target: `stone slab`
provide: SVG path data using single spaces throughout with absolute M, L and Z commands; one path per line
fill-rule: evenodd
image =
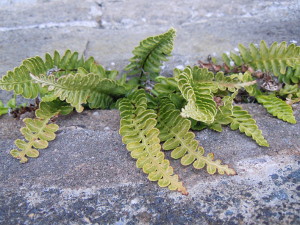
M 21 137 L 19 130 L 23 123 L 6 115 L 0 118 L 0 224 L 179 224 L 299 224 L 300 201 L 300 159 L 299 124 L 291 125 L 273 118 L 261 106 L 251 104 L 242 106 L 252 113 L 263 133 L 270 143 L 270 148 L 259 147 L 249 138 L 236 131 L 226 129 L 221 134 L 208 130 L 197 132 L 196 136 L 207 152 L 214 152 L 216 157 L 231 165 L 238 172 L 237 176 L 230 177 L 218 175 L 212 176 L 203 171 L 181 166 L 177 160 L 171 162 L 190 193 L 187 197 L 158 187 L 155 183 L 148 181 L 142 171 L 135 168 L 135 161 L 131 159 L 118 133 L 119 125 L 119 111 L 87 111 L 58 119 L 60 127 L 56 140 L 51 143 L 48 149 L 42 150 L 39 159 L 30 159 L 29 163 L 22 165 L 9 155 L 9 150 L 14 147 L 14 140 Z M 173 26 L 177 31 L 177 35 L 173 55 L 163 68 L 163 74 L 170 75 L 175 66 L 195 65 L 198 59 L 205 60 L 208 54 L 219 56 L 225 51 L 233 50 L 240 43 L 247 44 L 251 42 L 257 43 L 264 38 L 270 45 L 273 41 L 300 42 L 300 5 L 298 0 L 269 1 L 247 0 L 236 2 L 228 1 L 192 1 L 180 0 L 176 1 L 116 0 L 88 0 L 84 1 L 68 0 L 2 0 L 0 4 L 0 76 L 19 65 L 24 58 L 58 50 L 62 52 L 68 49 L 82 53 L 87 57 L 92 56 L 105 67 L 122 71 L 131 56 L 131 51 L 144 38 L 164 32 Z M 11 93 L 0 91 L 0 99 L 6 101 L 11 97 Z M 295 108 L 296 119 L 300 119 L 299 103 Z
M 148 181 L 142 171 L 135 168 L 135 163 L 125 148 L 118 133 L 119 125 L 118 111 L 95 110 L 67 116 L 58 120 L 60 128 L 57 137 L 46 150 L 42 150 L 39 159 L 30 159 L 28 164 L 21 164 L 9 155 L 9 149 L 13 147 L 13 141 L 22 136 L 16 130 L 23 123 L 6 115 L 0 119 L 1 132 L 0 145 L 3 149 L 0 153 L 0 200 L 0 224 L 139 224 L 253 224 L 297 224 L 300 220 L 299 213 L 300 187 L 299 183 L 300 165 L 299 124 L 291 125 L 269 116 L 262 107 L 252 104 L 242 106 L 251 112 L 270 143 L 270 148 L 258 147 L 254 141 L 238 132 L 227 129 L 221 133 L 208 130 L 197 132 L 196 136 L 207 152 L 214 152 L 216 157 L 229 164 L 237 171 L 238 175 L 232 177 L 217 175 L 209 175 L 204 171 L 181 166 L 179 162 L 172 160 L 172 164 L 190 193 L 187 197 L 175 192 L 160 188 L 153 182 Z M 296 106 L 296 119 L 300 119 L 300 107 Z

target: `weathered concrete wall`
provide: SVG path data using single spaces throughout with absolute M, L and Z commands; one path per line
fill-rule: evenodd
M 207 152 L 214 152 L 216 157 L 222 159 L 236 169 L 238 176 L 230 177 L 217 175 L 211 176 L 203 171 L 181 166 L 178 161 L 171 162 L 176 171 L 183 179 L 190 195 L 186 197 L 174 192 L 158 188 L 156 184 L 148 181 L 143 173 L 135 167 L 135 161 L 131 159 L 118 134 L 119 122 L 118 111 L 86 111 L 80 114 L 73 114 L 59 119 L 60 130 L 48 149 L 41 151 L 41 156 L 37 159 L 30 159 L 29 163 L 22 165 L 9 155 L 9 149 L 13 148 L 13 141 L 21 136 L 18 130 L 23 123 L 6 115 L 0 118 L 0 224 L 261 224 L 300 224 L 300 198 L 300 124 L 291 125 L 273 118 L 260 106 L 250 104 L 243 107 L 251 112 L 270 144 L 270 148 L 259 148 L 252 140 L 236 131 L 228 129 L 221 133 L 206 130 L 197 133 L 197 137 Z M 208 54 L 219 55 L 223 52 L 232 50 L 240 43 L 258 42 L 263 38 L 269 43 L 276 41 L 299 42 L 300 30 L 299 1 L 254 1 L 244 0 L 237 3 L 230 1 L 157 1 L 153 2 L 142 0 L 115 1 L 35 0 L 8 0 L 0 2 L 0 75 L 18 65 L 24 58 L 58 50 L 62 52 L 68 48 L 81 52 L 88 56 L 94 56 L 98 62 L 108 68 L 122 70 L 132 55 L 131 51 L 143 38 L 161 33 L 173 26 L 178 32 L 173 55 L 165 65 L 163 73 L 170 74 L 174 66 L 194 65 L 198 59 L 205 59 Z M 295 108 L 296 119 L 300 121 L 300 109 L 298 104 Z M 1 91 L 0 99 L 7 100 L 11 95 Z

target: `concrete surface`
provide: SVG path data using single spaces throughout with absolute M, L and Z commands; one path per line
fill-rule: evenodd
M 22 122 L 7 116 L 0 117 L 0 224 L 215 224 L 300 224 L 300 203 L 300 124 L 291 125 L 273 118 L 260 106 L 251 104 L 243 106 L 253 114 L 271 147 L 267 148 L 258 147 L 252 140 L 236 131 L 226 129 L 222 134 L 207 130 L 195 134 L 207 152 L 214 152 L 216 156 L 236 169 L 238 176 L 230 177 L 217 175 L 211 176 L 202 170 L 197 171 L 189 167 L 182 167 L 178 161 L 172 162 L 176 171 L 183 179 L 190 195 L 186 197 L 174 192 L 158 188 L 156 184 L 148 181 L 143 173 L 135 167 L 135 161 L 131 159 L 118 134 L 119 122 L 118 111 L 86 111 L 80 114 L 73 114 L 59 119 L 60 130 L 55 141 L 51 142 L 48 149 L 41 151 L 41 156 L 37 159 L 30 159 L 29 163 L 22 165 L 8 154 L 16 138 L 21 138 L 18 128 L 22 127 Z M 178 31 L 173 55 L 164 67 L 163 74 L 170 74 L 174 66 L 194 65 L 198 59 L 205 59 L 208 54 L 219 55 L 223 52 L 232 50 L 240 43 L 258 42 L 263 39 L 270 43 L 274 41 L 300 42 L 300 6 L 299 1 L 228 1 L 192 1 L 182 0 L 174 1 L 118 0 L 114 1 L 36 0 L 5 0 L 0 2 L 0 75 L 19 65 L 24 58 L 58 50 L 62 52 L 66 49 L 76 50 L 88 56 L 94 56 L 96 60 L 107 68 L 122 70 L 128 62 L 133 48 L 145 37 L 161 33 L 173 26 Z M 298 103 L 295 107 L 296 120 L 300 121 L 300 108 Z M 0 98 L 6 101 L 12 95 L 1 91 Z

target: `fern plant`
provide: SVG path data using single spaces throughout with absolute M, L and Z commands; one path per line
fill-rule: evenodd
M 120 128 L 119 132 L 132 158 L 136 160 L 136 166 L 141 169 L 147 174 L 150 181 L 156 181 L 160 187 L 167 187 L 171 190 L 178 191 L 185 195 L 189 193 L 164 154 L 169 151 L 172 159 L 179 159 L 183 166 L 191 165 L 196 169 L 201 169 L 205 167 L 209 174 L 220 174 L 235 175 L 236 171 L 225 164 L 220 160 L 215 160 L 213 152 L 206 154 L 203 148 L 196 139 L 193 130 L 212 129 L 220 133 L 223 126 L 227 126 L 234 130 L 238 130 L 253 139 L 260 146 L 270 146 L 267 141 L 249 113 L 240 106 L 235 104 L 240 93 L 245 92 L 254 98 L 267 109 L 267 111 L 278 118 L 290 123 L 296 123 L 291 105 L 300 101 L 299 81 L 300 77 L 300 46 L 273 43 L 269 49 L 263 40 L 258 48 L 252 43 L 249 48 L 239 45 L 240 54 L 223 55 L 224 65 L 217 67 L 213 64 L 212 68 L 221 68 L 221 70 L 186 66 L 183 70 L 175 69 L 171 77 L 160 76 L 161 66 L 172 52 L 175 35 L 173 28 L 163 34 L 145 39 L 133 51 L 134 55 L 125 69 L 128 72 L 118 79 L 118 71 L 107 71 L 91 57 L 86 60 L 76 52 L 67 51 L 61 56 L 56 50 L 53 55 L 47 53 L 44 59 L 37 56 L 24 60 L 21 65 L 3 76 L 0 81 L 0 88 L 7 91 L 13 91 L 15 95 L 20 95 L 25 98 L 40 99 L 39 107 L 35 112 L 36 118 L 32 119 L 28 118 L 24 119 L 25 127 L 21 128 L 21 132 L 24 138 L 15 140 L 16 149 L 11 150 L 11 155 L 24 163 L 28 161 L 28 157 L 38 157 L 40 149 L 48 148 L 48 142 L 55 140 L 55 133 L 59 128 L 52 119 L 60 115 L 65 115 L 75 110 L 80 113 L 86 108 L 97 109 L 119 108 L 120 114 Z M 0 113 L 7 113 L 9 108 L 15 108 L 9 102 L 6 106 L 0 101 Z M 279 88 L 267 89 L 266 85 L 274 85 L 274 81 Z M 257 73 L 262 73 L 264 77 L 259 77 Z M 243 72 L 238 68 L 247 68 Z

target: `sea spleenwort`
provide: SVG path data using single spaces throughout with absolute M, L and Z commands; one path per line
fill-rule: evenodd
M 38 56 L 24 60 L 20 66 L 9 72 L 0 79 L 0 88 L 7 91 L 14 91 L 14 95 L 20 95 L 26 98 L 40 98 L 39 109 L 35 111 L 36 119 L 24 119 L 25 127 L 20 129 L 25 139 L 17 139 L 14 144 L 19 148 L 11 150 L 12 156 L 19 159 L 23 163 L 28 161 L 28 157 L 38 157 L 40 149 L 47 148 L 48 142 L 55 139 L 55 132 L 60 128 L 51 120 L 58 115 L 66 115 L 75 109 L 80 113 L 86 108 L 108 109 L 117 106 L 120 111 L 120 134 L 132 158 L 136 159 L 136 166 L 141 169 L 147 174 L 150 181 L 156 181 L 160 187 L 167 187 L 171 190 L 176 190 L 186 195 L 187 191 L 165 157 L 163 150 L 171 152 L 171 158 L 180 160 L 182 165 L 193 165 L 197 170 L 206 167 L 207 172 L 211 174 L 217 173 L 231 175 L 236 175 L 235 171 L 227 165 L 222 164 L 221 160 L 214 160 L 214 153 L 206 154 L 191 130 L 199 130 L 208 128 L 221 132 L 223 126 L 230 126 L 234 131 L 238 129 L 256 141 L 258 145 L 269 146 L 251 115 L 240 106 L 234 105 L 234 100 L 239 92 L 246 92 L 264 106 L 270 113 L 278 118 L 291 123 L 296 123 L 291 104 L 300 101 L 299 86 L 300 74 L 300 47 L 293 44 L 288 46 L 284 42 L 280 44 L 274 43 L 269 49 L 263 40 L 258 48 L 252 43 L 249 48 L 239 45 L 240 54 L 223 55 L 225 63 L 228 68 L 232 59 L 235 63 L 234 67 L 241 66 L 250 70 L 245 72 L 236 74 L 232 72 L 225 74 L 221 71 L 208 71 L 208 69 L 188 66 L 182 70 L 175 69 L 173 77 L 164 77 L 160 75 L 162 64 L 172 52 L 175 33 L 175 29 L 169 29 L 166 33 L 145 39 L 134 50 L 129 65 L 124 69 L 128 71 L 121 79 L 117 78 L 118 71 L 112 71 L 106 70 L 91 57 L 86 60 L 76 52 L 67 51 L 61 56 L 56 50 L 53 55 L 47 53 L 44 59 Z M 279 91 L 272 93 L 261 90 L 259 83 L 250 72 L 251 68 L 279 76 L 278 80 L 285 83 Z M 5 105 L 0 102 L 0 114 L 5 113 L 16 107 L 15 103 Z M 155 86 L 151 88 L 153 82 Z
M 120 133 L 123 137 L 122 140 L 126 145 L 127 149 L 131 152 L 131 156 L 137 160 L 136 165 L 138 168 L 142 168 L 144 173 L 148 174 L 148 179 L 152 181 L 158 181 L 158 185 L 162 187 L 167 187 L 171 190 L 177 190 L 183 194 L 187 194 L 186 189 L 178 179 L 178 175 L 173 174 L 173 169 L 170 165 L 169 161 L 165 159 L 164 154 L 161 150 L 160 140 L 158 136 L 160 131 L 155 127 L 157 122 L 156 118 L 157 116 L 154 110 L 147 109 L 147 100 L 145 92 L 142 90 L 138 90 L 126 98 L 123 98 L 119 103 L 119 107 L 121 119 L 120 124 Z
M 256 70 L 261 70 L 265 72 L 272 72 L 276 76 L 285 75 L 288 67 L 290 67 L 297 70 L 294 76 L 298 78 L 300 75 L 300 71 L 299 67 L 300 61 L 300 46 L 296 46 L 295 44 L 291 44 L 287 46 L 286 42 L 281 42 L 279 45 L 276 41 L 269 48 L 265 41 L 261 41 L 258 49 L 252 42 L 248 48 L 240 44 L 238 48 L 240 54 L 234 54 L 232 51 L 229 56 L 227 54 L 223 54 L 223 59 L 226 64 L 230 67 L 230 61 L 233 60 L 236 66 L 240 66 L 244 64 L 250 66 Z
M 86 74 L 71 74 L 63 76 L 57 79 L 54 75 L 47 76 L 45 75 L 41 75 L 37 76 L 31 75 L 33 82 L 40 83 L 42 87 L 48 87 L 48 92 L 53 92 L 52 96 L 59 97 L 62 101 L 66 100 L 66 102 L 71 104 L 72 106 L 76 108 L 77 112 L 82 112 L 84 108 L 81 104 L 89 103 L 91 108 L 100 108 L 105 109 L 109 108 L 113 101 L 113 97 L 119 97 L 124 96 L 126 91 L 124 87 L 120 85 L 115 81 L 107 78 L 103 78 L 97 74 L 92 73 Z
M 157 127 L 160 131 L 159 137 L 163 143 L 164 141 L 162 148 L 165 150 L 171 150 L 171 157 L 175 159 L 181 159 L 181 165 L 188 165 L 193 164 L 194 168 L 199 169 L 206 167 L 208 173 L 213 174 L 217 172 L 220 174 L 234 175 L 237 173 L 232 169 L 227 166 L 229 165 L 222 165 L 220 160 L 213 161 L 214 157 L 211 153 L 204 157 L 204 151 L 203 147 L 199 146 L 199 142 L 195 138 L 195 134 L 190 131 L 191 125 L 191 121 L 185 118 L 180 115 L 180 111 L 176 109 L 174 105 L 169 99 L 165 98 L 161 99 L 158 114 L 158 123 Z
M 238 106 L 234 106 L 232 111 L 233 115 L 232 114 L 233 119 L 230 125 L 230 128 L 234 130 L 239 129 L 241 133 L 245 133 L 247 136 L 251 136 L 259 145 L 269 147 L 268 143 L 265 139 L 262 134 L 262 131 L 258 129 L 258 126 L 257 126 L 255 121 L 248 112 L 242 109 L 242 107 Z
M 275 116 L 284 121 L 294 124 L 296 123 L 296 120 L 293 114 L 293 112 L 292 107 L 282 100 L 273 95 L 259 95 L 257 96 L 256 97 L 257 101 L 263 105 L 267 110 L 268 112 L 274 116 Z
M 173 49 L 173 44 L 176 32 L 172 27 L 170 30 L 163 34 L 154 37 L 150 37 L 140 42 L 140 45 L 136 47 L 133 51 L 134 56 L 130 60 L 130 64 L 126 66 L 125 70 L 127 70 L 129 75 L 134 75 L 138 74 L 142 77 L 139 78 L 144 79 L 144 76 L 150 75 L 148 76 L 152 79 L 158 76 L 161 70 L 161 66 L 163 61 L 167 61 L 167 58 L 171 53 Z
M 180 90 L 182 95 L 187 102 L 186 106 L 182 110 L 181 115 L 186 118 L 189 117 L 198 121 L 204 122 L 209 124 L 213 122 L 216 114 L 216 104 L 214 100 L 213 101 L 213 96 L 211 90 L 206 85 L 198 86 L 196 89 L 193 85 L 192 71 L 189 69 L 178 74 L 175 78 L 177 82 L 179 90 Z
M 23 120 L 26 126 L 21 128 L 21 132 L 26 140 L 17 139 L 14 144 L 21 150 L 15 149 L 11 150 L 10 152 L 12 156 L 20 160 L 21 163 L 24 163 L 28 161 L 28 157 L 33 157 L 35 158 L 39 156 L 39 151 L 36 149 L 44 149 L 48 147 L 48 142 L 54 140 L 56 136 L 55 133 L 59 128 L 58 124 L 49 123 L 50 119 L 55 116 L 59 114 L 65 115 L 69 113 L 74 109 L 67 104 L 63 102 L 59 101 L 54 101 L 50 103 L 41 102 L 39 108 L 35 113 L 37 117 L 33 119 L 29 118 L 26 118 Z
M 48 90 L 44 89 L 37 83 L 33 81 L 32 76 L 48 75 L 52 75 L 56 78 L 69 74 L 74 74 L 78 71 L 86 71 L 89 73 L 91 72 L 100 76 L 104 78 L 110 75 L 115 75 L 115 73 L 106 73 L 102 66 L 97 64 L 92 56 L 87 60 L 82 59 L 84 57 L 78 58 L 78 53 L 67 50 L 62 57 L 56 50 L 52 56 L 47 52 L 44 60 L 38 56 L 26 59 L 22 63 L 19 67 L 17 67 L 12 71 L 8 71 L 0 80 L 0 88 L 7 91 L 13 91 L 17 95 L 21 95 L 25 98 L 33 99 L 38 96 L 42 97 L 49 94 Z M 108 77 L 112 79 L 114 78 Z

